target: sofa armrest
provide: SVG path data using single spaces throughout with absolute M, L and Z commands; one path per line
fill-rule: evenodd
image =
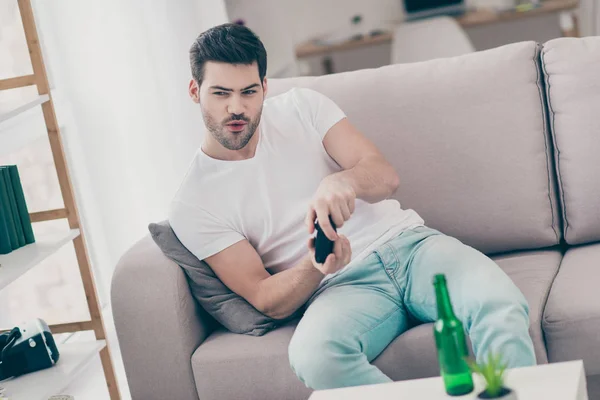
M 111 297 L 114 321 L 131 394 L 134 399 L 153 398 L 198 399 L 191 363 L 191 355 L 216 327 L 216 323 L 195 301 L 191 295 L 185 275 L 179 266 L 164 256 L 149 235 L 138 242 L 123 255 L 116 267 L 111 283 Z

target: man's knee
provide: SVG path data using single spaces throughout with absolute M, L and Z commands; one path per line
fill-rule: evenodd
M 517 287 L 512 285 L 496 288 L 485 291 L 476 298 L 472 299 L 471 304 L 467 305 L 468 320 L 475 322 L 484 320 L 502 322 L 512 325 L 511 323 L 523 324 L 522 323 L 528 324 L 529 320 L 529 306 L 527 300 Z
M 315 390 L 319 390 L 346 386 L 344 380 L 345 374 L 343 370 L 343 357 L 338 344 L 328 339 L 319 338 L 318 335 L 311 337 L 306 337 L 294 335 L 288 349 L 288 353 L 290 365 L 295 373 L 302 382 L 308 387 Z
M 530 325 L 529 312 L 529 307 L 525 298 L 520 291 L 509 291 L 502 293 L 494 292 L 482 300 L 478 308 L 468 317 L 469 323 L 468 330 L 478 360 L 483 361 L 491 351 L 502 354 L 503 360 L 510 367 L 517 367 L 535 365 L 536 361 L 533 342 L 529 332 Z

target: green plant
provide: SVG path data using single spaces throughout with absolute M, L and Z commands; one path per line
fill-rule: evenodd
M 506 364 L 501 362 L 501 354 L 494 354 L 490 352 L 488 354 L 488 358 L 487 362 L 477 363 L 471 360 L 467 360 L 468 363 L 472 371 L 482 376 L 486 383 L 485 393 L 491 398 L 499 396 L 504 388 L 504 373 L 506 369 Z

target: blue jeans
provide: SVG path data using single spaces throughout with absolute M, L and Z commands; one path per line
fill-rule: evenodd
M 426 227 L 420 227 L 402 233 L 377 249 L 360 263 L 330 279 L 309 299 L 306 311 L 298 325 L 289 346 L 289 358 L 292 369 L 305 385 L 314 390 L 391 382 L 391 379 L 370 363 L 398 336 L 409 328 L 409 315 L 421 322 L 433 322 L 437 317 L 436 301 L 432 281 L 434 274 L 442 273 L 446 275 L 448 288 L 455 313 L 462 322 L 470 338 L 477 361 L 485 360 L 489 351 L 499 351 L 510 367 L 535 365 L 536 361 L 532 341 L 529 335 L 528 305 L 523 295 L 510 279 L 491 259 L 456 239 Z

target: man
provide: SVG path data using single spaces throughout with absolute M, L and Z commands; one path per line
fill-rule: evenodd
M 267 100 L 266 52 L 260 40 L 244 26 L 225 24 L 202 33 L 191 47 L 190 58 L 193 78 L 188 86 L 191 99 L 200 105 L 208 132 L 174 200 L 169 219 L 178 238 L 198 258 L 206 261 L 224 283 L 265 315 L 284 320 L 306 304 L 307 308 L 289 344 L 290 365 L 301 380 L 310 388 L 319 389 L 387 382 L 391 380 L 371 363 L 393 339 L 407 329 L 409 315 L 423 322 L 435 320 L 437 312 L 432 280 L 435 273 L 445 273 L 456 312 L 470 336 L 477 360 L 482 360 L 490 350 L 501 352 L 510 367 L 536 364 L 529 331 L 528 307 L 523 295 L 492 260 L 455 239 L 427 227 L 415 211 L 401 209 L 398 201 L 390 199 L 399 187 L 399 176 L 375 146 L 352 125 L 337 104 L 313 90 L 296 88 Z M 329 239 L 335 241 L 333 252 L 322 265 L 315 261 L 313 239 L 316 219 Z M 330 226 L 329 215 L 338 228 L 337 234 Z

